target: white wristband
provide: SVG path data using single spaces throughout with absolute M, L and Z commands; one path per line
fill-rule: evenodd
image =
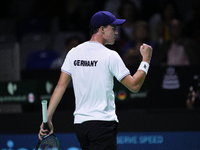
M 149 63 L 148 63 L 144 61 L 143 60 L 140 64 L 140 65 L 138 69 L 138 70 L 142 70 L 147 74 L 149 67 Z

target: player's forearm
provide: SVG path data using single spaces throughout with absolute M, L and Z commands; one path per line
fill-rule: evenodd
M 47 113 L 49 121 L 50 120 L 51 120 L 56 109 L 60 101 L 61 100 L 64 93 L 71 79 L 70 75 L 64 72 L 61 72 L 61 74 L 58 82 L 56 88 L 55 88 L 51 98 L 50 101 Z
M 140 70 L 139 70 L 133 75 L 134 76 L 128 75 L 121 80 L 121 83 L 125 86 L 132 92 L 137 93 L 140 89 L 144 82 L 146 75 L 146 73 L 144 71 Z
M 133 80 L 134 80 L 132 84 L 133 84 L 133 88 L 132 92 L 136 92 L 137 93 L 140 89 L 142 86 L 146 77 L 146 73 L 144 71 L 140 70 L 138 70 L 133 76 Z
M 58 84 L 55 89 L 50 100 L 49 107 L 48 105 L 48 110 L 47 115 L 48 113 L 48 119 L 51 120 L 56 109 L 60 101 L 61 100 L 66 88 L 64 85 L 60 85 Z

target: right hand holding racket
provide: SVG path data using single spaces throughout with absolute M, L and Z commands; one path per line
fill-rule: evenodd
M 57 138 L 53 133 L 53 125 L 51 119 L 47 117 L 47 100 L 43 100 L 42 103 L 42 115 L 43 121 L 40 127 L 40 132 L 39 130 L 38 138 L 40 139 L 36 147 L 36 150 L 47 150 L 51 149 L 56 150 L 60 150 L 59 142 Z
M 53 128 L 54 130 L 53 125 L 51 121 L 48 121 L 48 130 L 46 126 L 45 128 L 43 121 L 40 127 L 40 130 L 38 136 L 38 137 L 41 141 L 43 137 L 49 134 L 53 134 Z

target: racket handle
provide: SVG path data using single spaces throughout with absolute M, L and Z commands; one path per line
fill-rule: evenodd
M 47 123 L 48 119 L 47 118 L 47 100 L 42 100 L 41 105 L 42 103 L 42 114 L 43 122 L 46 123 Z
M 43 125 L 44 123 L 43 127 L 44 131 L 46 129 L 49 131 L 47 133 L 48 135 L 50 130 L 48 124 L 47 111 L 47 100 L 43 100 L 41 101 L 42 107 L 42 113 Z M 42 136 L 42 138 L 43 138 L 43 137 Z
M 48 124 L 49 123 L 44 123 L 43 129 L 48 129 L 46 130 L 50 131 Z

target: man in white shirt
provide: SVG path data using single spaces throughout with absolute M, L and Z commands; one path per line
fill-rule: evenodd
M 152 52 L 152 48 L 145 44 L 141 45 L 140 50 L 143 60 L 136 73 L 132 76 L 124 64 L 118 53 L 105 47 L 104 45 L 114 44 L 116 35 L 117 35 L 116 26 L 121 25 L 125 22 L 125 19 L 117 19 L 114 15 L 107 11 L 100 11 L 92 16 L 90 23 L 92 35 L 90 41 L 85 42 L 72 49 L 67 55 L 65 60 L 61 68 L 61 75 L 50 101 L 48 109 L 48 124 L 50 129 L 50 133 L 53 133 L 52 118 L 56 108 L 60 101 L 71 79 L 72 79 L 74 88 L 76 108 L 74 112 L 74 123 L 77 137 L 83 150 L 102 150 L 106 149 L 113 150 L 117 150 L 117 144 L 116 139 L 118 128 L 118 120 L 115 111 L 115 99 L 113 89 L 113 77 L 114 77 L 131 91 L 134 92 L 138 92 L 144 82 L 150 63 Z M 39 137 L 46 134 L 42 123 L 40 128 Z

